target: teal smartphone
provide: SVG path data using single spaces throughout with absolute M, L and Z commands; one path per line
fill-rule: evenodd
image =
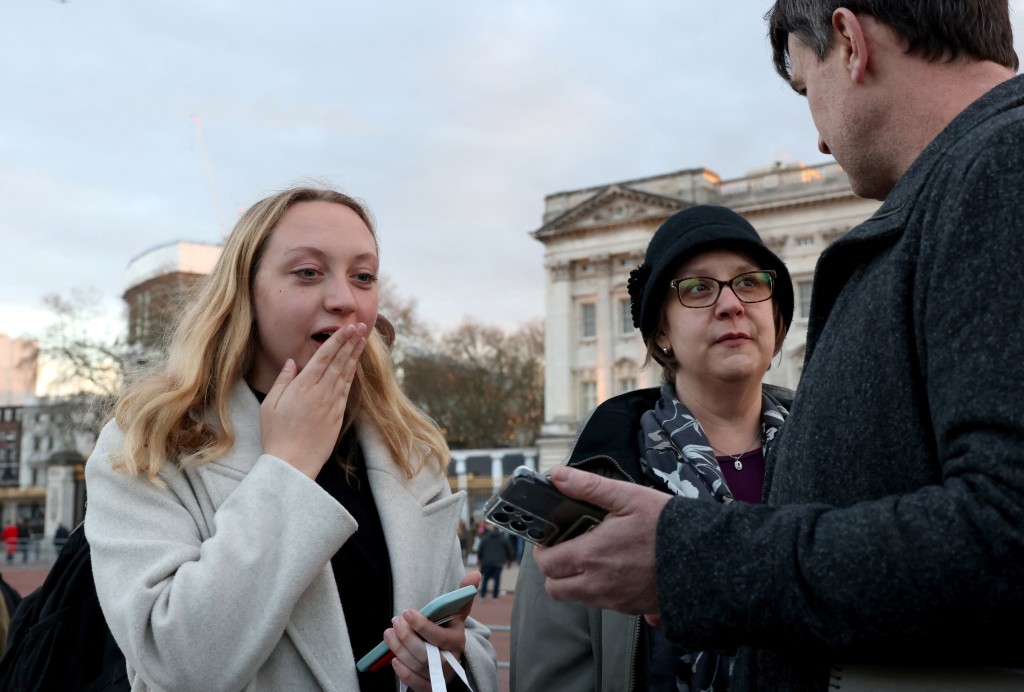
M 459 611 L 474 599 L 477 593 L 477 588 L 471 584 L 441 595 L 432 600 L 418 611 L 424 616 L 436 624 L 443 624 L 447 622 Z M 385 642 L 381 641 L 377 646 L 359 660 L 356 665 L 358 672 L 376 671 L 386 665 L 394 658 L 394 654 L 390 650 Z

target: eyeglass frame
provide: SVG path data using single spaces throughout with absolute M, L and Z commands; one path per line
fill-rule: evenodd
M 740 273 L 726 281 L 721 281 L 712 277 L 700 276 L 692 276 L 676 278 L 669 282 L 669 286 L 673 289 L 679 302 L 683 307 L 691 309 L 702 309 L 714 307 L 721 296 L 722 292 L 726 286 L 731 290 L 739 301 L 745 304 L 755 304 L 770 300 L 774 295 L 774 289 L 778 271 L 769 269 L 758 269 Z M 718 287 L 718 291 L 713 301 L 703 306 L 691 306 L 684 303 L 679 291 L 679 284 L 685 280 L 700 279 L 714 282 Z M 744 276 L 761 273 L 768 274 L 770 278 L 769 295 L 763 299 L 753 301 L 743 300 L 732 286 L 733 282 Z

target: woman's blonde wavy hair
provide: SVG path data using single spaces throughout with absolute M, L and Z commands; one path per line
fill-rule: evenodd
M 196 285 L 188 302 L 179 313 L 165 349 L 165 361 L 128 382 L 114 410 L 114 417 L 125 435 L 124 457 L 115 460 L 129 475 L 146 475 L 154 481 L 168 459 L 180 465 L 200 465 L 223 456 L 234 444 L 235 436 L 228 413 L 228 401 L 232 387 L 254 367 L 256 335 L 252 284 L 271 233 L 289 208 L 300 202 L 323 201 L 344 205 L 358 214 L 370 230 L 379 249 L 372 219 L 362 202 L 327 187 L 292 187 L 264 199 L 249 208 L 236 224 L 213 271 Z M 381 328 L 371 330 L 351 387 L 339 441 L 362 416 L 375 424 L 396 463 L 412 478 L 429 458 L 443 474 L 449 457 L 447 445 L 436 425 L 408 399 L 395 378 L 389 347 L 387 319 L 379 318 Z

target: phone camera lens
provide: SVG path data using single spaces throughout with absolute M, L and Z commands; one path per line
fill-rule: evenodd
M 492 520 L 502 524 L 507 524 L 509 520 L 508 515 L 502 512 L 494 512 L 491 516 Z
M 515 512 L 515 507 L 514 507 L 510 505 L 506 504 L 502 506 L 502 511 L 510 514 Z
M 527 523 L 532 523 L 533 519 L 532 515 L 525 514 L 521 514 L 520 517 L 523 521 Z
M 526 531 L 527 525 L 523 522 L 519 520 L 513 520 L 510 525 L 514 530 L 521 532 Z
M 527 531 L 527 535 L 535 540 L 542 540 L 544 537 L 544 533 L 540 530 L 535 528 L 531 528 Z

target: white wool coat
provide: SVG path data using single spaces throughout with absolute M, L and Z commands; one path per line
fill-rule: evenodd
M 162 485 L 114 471 L 110 455 L 123 449 L 123 434 L 113 421 L 105 427 L 86 466 L 88 502 L 85 521 L 98 597 L 112 634 L 125 655 L 132 690 L 358 690 L 355 661 L 363 652 L 352 652 L 330 559 L 358 527 L 346 509 L 313 481 L 282 460 L 262 452 L 259 431 L 259 403 L 243 381 L 230 394 L 230 414 L 237 440 L 226 456 L 201 466 L 185 469 L 168 463 L 160 474 Z M 359 422 L 357 432 L 390 555 L 395 615 L 407 608 L 420 608 L 437 595 L 457 587 L 464 570 L 455 530 L 466 495 L 451 493 L 445 476 L 427 464 L 412 480 L 396 465 L 374 426 Z M 495 654 L 486 628 L 471 619 L 467 620 L 465 660 L 474 690 L 489 692 L 497 690 Z

